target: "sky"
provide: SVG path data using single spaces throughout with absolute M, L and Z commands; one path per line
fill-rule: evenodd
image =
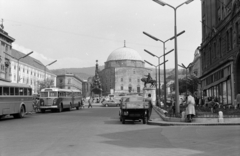
M 174 36 L 174 10 L 166 5 L 162 6 L 150 0 L 0 0 L 0 19 L 3 19 L 4 30 L 15 40 L 11 47 L 26 54 L 33 51 L 31 56 L 39 60 L 46 65 L 56 60 L 57 62 L 49 66 L 49 69 L 72 68 L 94 67 L 97 59 L 99 65 L 104 65 L 109 55 L 115 50 L 124 46 L 124 40 L 126 40 L 126 47 L 136 50 L 143 59 L 155 65 L 158 65 L 158 59 L 144 52 L 144 48 L 157 56 L 163 55 L 163 44 L 150 38 L 142 33 L 144 31 L 164 41 Z M 201 0 L 195 0 L 187 5 L 185 4 L 177 9 L 177 32 L 185 31 L 185 33 L 178 37 L 177 42 L 178 50 L 178 64 L 182 64 L 187 65 L 193 61 L 196 48 L 200 46 L 202 38 L 201 31 Z M 173 52 L 166 56 L 166 68 L 174 68 L 175 64 L 175 53 Z M 187 0 L 164 0 L 171 6 L 176 7 Z M 166 42 L 166 53 L 174 48 L 174 40 Z M 145 67 L 151 67 L 147 63 Z M 160 63 L 164 61 L 161 58 Z

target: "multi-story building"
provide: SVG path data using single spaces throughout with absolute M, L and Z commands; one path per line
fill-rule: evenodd
M 3 81 L 11 82 L 11 61 L 10 63 L 11 57 L 10 59 L 12 48 L 12 43 L 13 43 L 15 39 L 14 39 L 8 35 L 8 33 L 3 30 L 3 26 L 1 24 L 0 31 L 0 63 L 0 82 Z
M 73 74 L 63 74 L 61 75 L 57 75 L 57 80 L 56 84 L 58 85 L 55 85 L 59 88 L 66 89 L 72 89 L 77 90 L 75 89 L 82 91 L 83 98 L 84 97 L 89 96 L 89 92 L 90 92 L 87 81 L 85 80 L 83 80 Z
M 201 65 L 202 70 L 201 83 L 204 96 L 209 96 L 218 98 L 220 103 L 225 104 L 232 104 L 236 96 L 236 94 L 240 93 L 240 28 L 240 0 L 202 0 L 202 42 L 200 51 L 202 60 Z
M 101 81 L 103 91 L 103 95 L 111 94 L 109 93 L 112 89 L 116 94 L 133 92 L 131 93 L 141 93 L 143 92 L 144 84 L 141 80 L 141 78 L 145 77 L 148 73 L 152 73 L 153 72 L 149 69 L 145 68 L 145 63 L 142 59 L 138 52 L 133 49 L 132 49 L 125 46 L 124 47 L 114 50 L 108 57 L 106 62 L 105 63 L 105 67 L 101 72 L 100 70 L 99 74 Z M 155 76 L 156 75 L 151 74 L 151 75 L 154 80 Z
M 26 54 L 23 53 L 14 49 L 12 49 L 11 58 L 11 82 L 17 83 L 21 83 L 28 84 L 32 87 L 33 93 L 38 93 L 39 91 L 40 85 L 39 87 L 39 82 L 43 81 L 46 79 L 52 79 L 53 81 L 53 86 L 56 86 L 56 75 L 52 73 L 38 60 L 30 56 L 30 55 L 19 60 L 19 58 L 20 58 L 26 55 Z M 18 69 L 19 71 L 16 70 Z

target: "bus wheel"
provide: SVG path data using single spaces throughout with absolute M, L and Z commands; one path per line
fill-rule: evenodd
M 25 110 L 24 106 L 21 106 L 20 111 L 19 113 L 14 115 L 14 118 L 23 118 L 25 115 Z
M 58 112 L 62 112 L 62 108 L 63 110 L 62 105 L 63 104 L 61 104 L 58 109 Z

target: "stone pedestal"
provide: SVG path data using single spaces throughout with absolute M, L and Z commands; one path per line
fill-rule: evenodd
M 143 90 L 143 94 L 144 98 L 148 98 L 148 94 L 151 94 L 152 102 L 153 100 L 153 105 L 156 105 L 156 88 L 150 87 L 144 87 Z

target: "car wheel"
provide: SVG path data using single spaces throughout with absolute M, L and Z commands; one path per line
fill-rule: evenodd
M 108 107 L 108 104 L 106 104 L 105 107 Z
M 122 120 L 122 124 L 125 124 L 125 120 L 123 116 Z

